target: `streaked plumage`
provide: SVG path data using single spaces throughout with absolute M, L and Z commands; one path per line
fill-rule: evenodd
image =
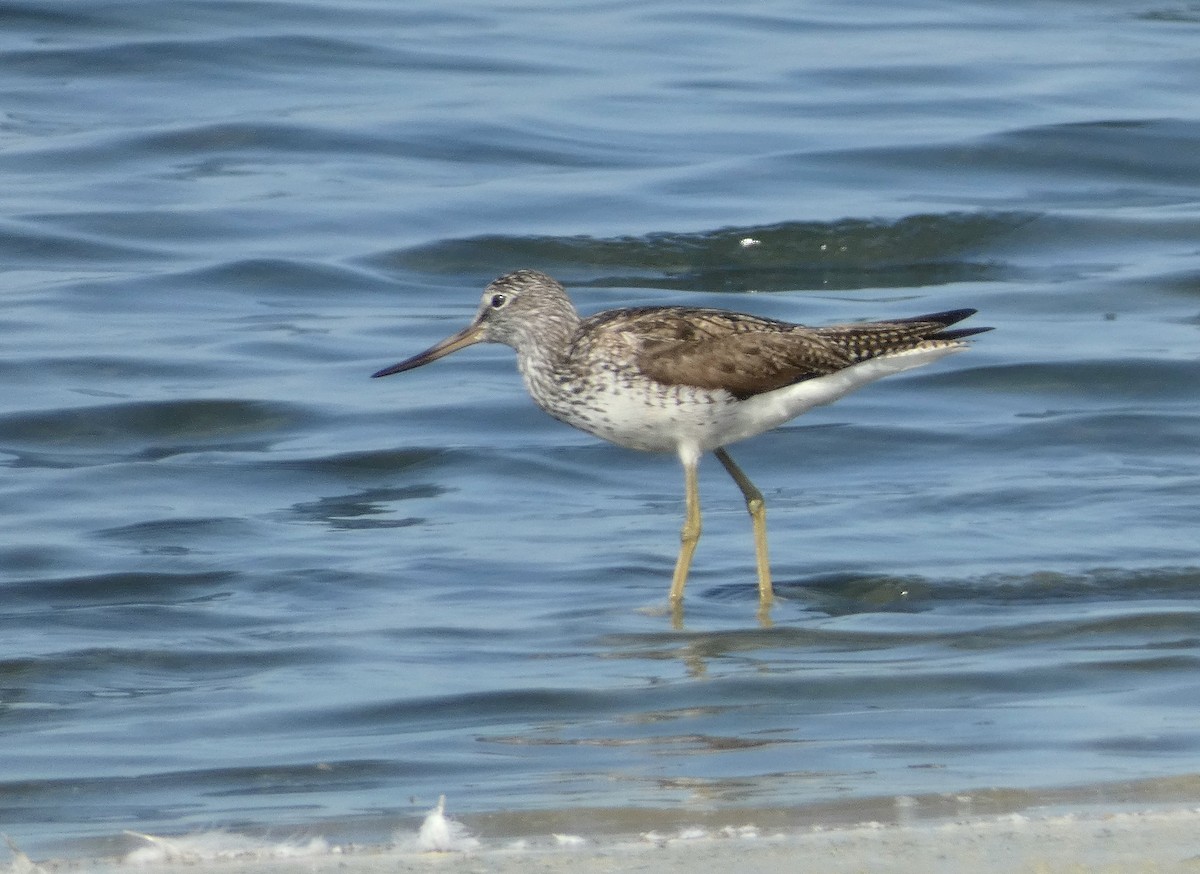
M 643 451 L 676 451 L 685 467 L 688 508 L 671 594 L 672 603 L 679 604 L 701 524 L 694 472 L 703 452 L 714 452 L 742 489 L 755 524 L 760 599 L 764 611 L 772 599 L 761 495 L 734 463 L 723 447 L 778 426 L 817 405 L 828 403 L 875 379 L 928 363 L 967 346 L 962 340 L 989 328 L 947 329 L 976 311 L 964 309 L 881 322 L 811 327 L 716 309 L 681 307 L 644 307 L 611 310 L 581 319 L 561 285 L 545 274 L 523 269 L 495 279 L 485 290 L 475 320 L 465 329 L 424 352 L 374 374 L 379 377 L 410 370 L 477 342 L 498 342 L 514 347 L 526 387 L 537 404 L 555 418 L 619 445 Z

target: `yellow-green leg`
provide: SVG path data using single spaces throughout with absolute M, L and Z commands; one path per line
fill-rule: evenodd
M 669 598 L 673 606 L 678 607 L 681 603 L 691 563 L 701 532 L 701 516 L 699 503 L 697 470 L 698 458 L 683 459 L 685 478 L 685 520 L 681 532 L 681 546 L 674 572 Z
M 752 519 L 755 544 L 757 572 L 760 601 L 760 610 L 765 611 L 773 602 L 773 592 L 767 546 L 765 502 L 761 493 L 736 464 L 723 448 L 716 448 L 714 453 L 734 480 L 742 492 Z

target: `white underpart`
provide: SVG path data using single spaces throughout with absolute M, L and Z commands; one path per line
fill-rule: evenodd
M 701 451 L 707 451 L 739 441 L 779 426 L 812 408 L 833 402 L 860 387 L 883 377 L 925 365 L 966 346 L 945 346 L 911 350 L 879 356 L 851 366 L 832 374 L 807 380 L 749 398 L 728 409 L 728 416 L 699 443 Z
M 712 404 L 651 402 L 636 393 L 613 393 L 606 397 L 607 406 L 603 415 L 585 425 L 571 423 L 619 445 L 645 451 L 675 451 L 684 463 L 694 462 L 702 454 L 778 427 L 814 407 L 830 403 L 858 388 L 883 377 L 928 364 L 946 355 L 967 348 L 964 344 L 914 349 L 880 356 L 848 367 L 835 373 L 806 380 L 743 400 Z M 689 388 L 679 387 L 680 395 L 686 398 Z

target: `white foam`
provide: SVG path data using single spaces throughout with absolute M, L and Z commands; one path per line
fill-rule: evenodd
M 724 837 L 745 839 L 749 840 L 756 839 L 761 835 L 757 827 L 751 824 L 737 827 L 727 826 L 721 829 L 721 835 Z
M 322 838 L 317 837 L 302 841 L 287 841 L 275 843 L 265 843 L 224 831 L 214 831 L 169 838 L 130 831 L 125 833 L 146 841 L 146 845 L 128 853 L 123 861 L 132 865 L 171 863 L 193 864 L 216 861 L 290 859 L 327 855 L 331 853 L 330 845 Z
M 4 841 L 13 855 L 13 860 L 8 870 L 12 874 L 42 874 L 46 870 L 33 862 L 16 844 L 8 835 L 3 835 Z
M 445 815 L 445 796 L 441 795 L 436 807 L 428 812 L 419 830 L 416 840 L 416 848 L 423 852 L 463 852 L 476 849 L 480 846 L 480 842 L 469 834 L 465 826 Z

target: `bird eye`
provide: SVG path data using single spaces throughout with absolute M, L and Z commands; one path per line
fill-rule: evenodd
M 498 293 L 493 295 L 490 302 L 493 309 L 498 309 L 504 306 L 507 302 L 507 296 L 501 293 Z

